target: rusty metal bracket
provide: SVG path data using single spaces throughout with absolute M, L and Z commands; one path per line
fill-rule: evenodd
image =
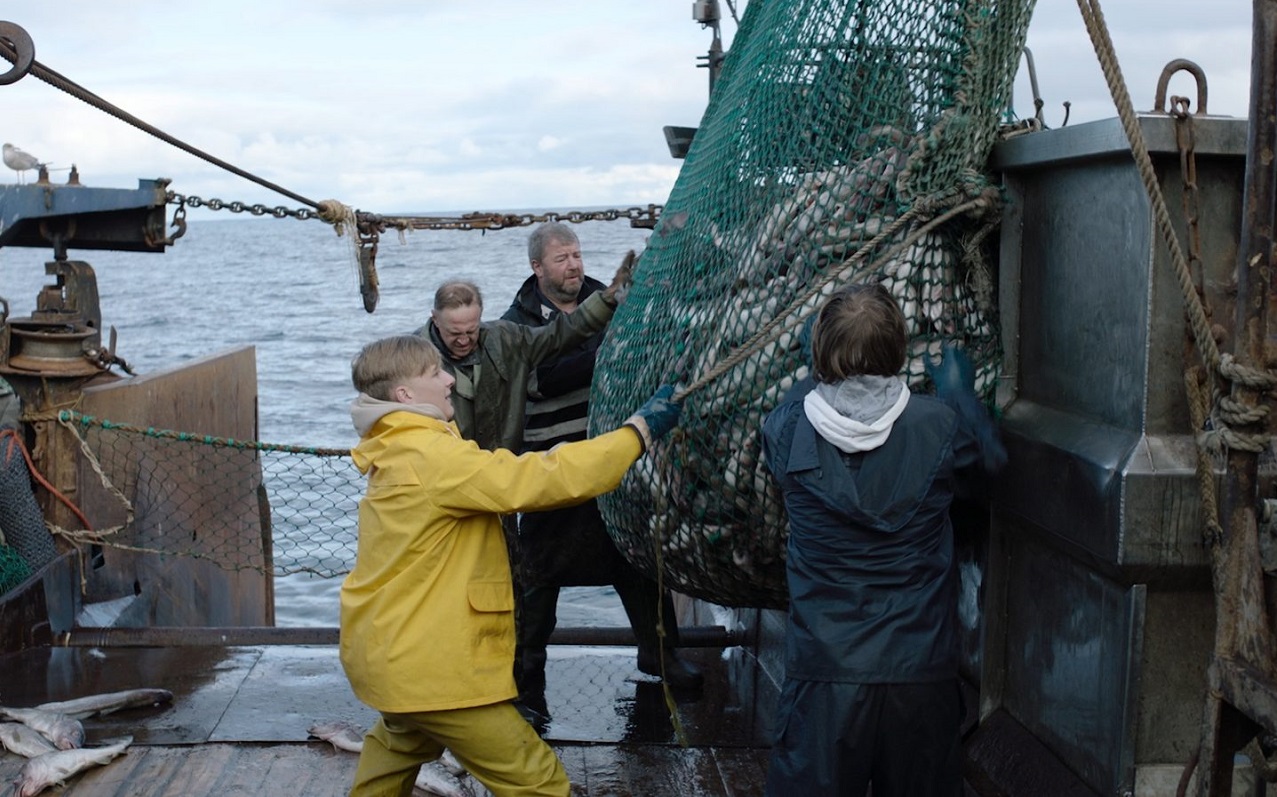
M 69 242 L 75 238 L 78 223 L 74 217 L 61 218 L 52 218 L 40 220 L 38 227 L 41 237 L 52 244 L 55 261 L 62 262 L 67 260 L 67 249 Z
M 1196 80 L 1197 88 L 1197 113 L 1203 115 L 1207 114 L 1207 80 L 1203 69 L 1193 61 L 1186 59 L 1176 59 L 1171 61 L 1164 67 L 1157 84 L 1154 103 L 1154 111 L 1174 114 L 1175 111 L 1166 109 L 1166 94 L 1170 78 L 1177 72 L 1186 71 L 1193 75 Z M 1187 98 L 1172 97 L 1172 104 L 1181 107 L 1180 113 L 1186 113 Z
M 0 20 L 0 46 L 0 55 L 13 62 L 14 66 L 6 72 L 0 74 L 0 86 L 13 83 L 25 76 L 30 70 L 34 62 L 34 44 L 28 33 L 21 27 L 13 23 Z
M 162 230 L 156 231 L 157 224 L 148 224 L 143 231 L 143 239 L 148 246 L 157 247 L 170 246 L 178 239 L 184 236 L 187 230 L 185 201 L 181 201 L 175 209 L 171 226 L 177 230 L 175 234 L 165 237 Z

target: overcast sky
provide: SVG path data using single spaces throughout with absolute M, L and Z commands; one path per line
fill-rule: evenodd
M 9 0 L 0 7 L 0 19 L 23 26 L 35 42 L 36 60 L 172 135 L 313 200 L 332 198 L 377 213 L 632 206 L 666 201 L 681 162 L 670 158 L 662 133 L 663 125 L 696 126 L 707 101 L 707 75 L 695 59 L 709 48 L 711 33 L 692 20 L 692 0 L 489 0 L 484 3 L 309 0 L 305 3 L 227 0 L 203 3 L 82 0 Z M 137 178 L 169 177 L 178 193 L 295 207 L 299 204 L 198 160 L 30 77 L 0 88 L 0 137 L 59 167 L 77 163 L 83 183 L 103 187 L 135 187 Z M 1137 110 L 1150 110 L 1161 67 L 1176 57 L 1201 64 L 1209 80 L 1209 112 L 1247 116 L 1252 6 L 1242 0 L 1110 0 L 1102 6 Z M 1064 100 L 1072 103 L 1070 125 L 1115 115 L 1075 0 L 1039 0 L 1029 35 L 1048 126 L 1061 125 Z M 1032 96 L 1022 67 L 1014 98 L 1019 115 L 1032 116 Z M 1181 74 L 1169 93 L 1196 96 L 1190 80 Z M 723 0 L 723 32 L 729 44 L 736 27 Z

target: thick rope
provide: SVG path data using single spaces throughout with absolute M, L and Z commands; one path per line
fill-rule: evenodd
M 194 433 L 150 428 L 143 428 L 128 424 L 108 421 L 71 410 L 61 410 L 56 419 L 69 426 L 74 422 L 84 426 L 97 426 L 103 429 L 119 432 L 131 433 L 153 438 L 175 440 L 183 442 L 196 442 L 218 447 L 274 452 L 340 457 L 348 457 L 351 451 L 347 448 L 324 448 L 273 444 L 249 440 L 238 440 Z
M 674 401 L 681 402 L 689 395 L 702 388 L 733 368 L 787 331 L 797 329 L 805 319 L 796 317 L 796 313 L 807 302 L 843 273 L 847 267 L 860 260 L 915 219 L 923 211 L 955 201 L 951 194 L 926 203 L 920 200 L 867 243 L 837 266 L 830 269 L 806 291 L 796 298 L 732 353 L 672 397 Z M 998 200 L 997 189 L 987 188 L 980 196 L 957 205 L 916 228 L 902 240 L 888 249 L 882 256 L 859 271 L 858 274 L 870 273 L 938 226 L 960 215 L 974 210 L 991 208 Z
M 1223 530 L 1219 520 L 1217 492 L 1212 461 L 1209 454 L 1210 446 L 1205 433 L 1199 432 L 1197 437 L 1196 456 L 1196 469 L 1206 529 L 1205 541 L 1210 549 L 1216 548 L 1223 539 Z M 1195 430 L 1204 430 L 1209 407 L 1209 399 L 1201 383 L 1206 377 L 1196 366 L 1185 371 L 1185 386 L 1192 425 Z
M 1130 144 L 1138 171 L 1153 209 L 1155 222 L 1167 245 L 1184 300 L 1196 345 L 1205 363 L 1214 371 L 1220 363 L 1220 353 L 1210 332 L 1208 319 L 1197 295 L 1188 263 L 1173 229 L 1164 198 L 1161 192 L 1146 143 L 1127 89 L 1097 0 L 1076 0 L 1116 106 L 1120 121 Z
M 1210 331 L 1209 321 L 1195 287 L 1188 263 L 1172 225 L 1170 217 L 1134 107 L 1124 82 L 1098 0 L 1077 0 L 1078 5 L 1118 111 L 1120 121 L 1129 141 L 1139 174 L 1153 209 L 1155 223 L 1167 245 L 1184 300 L 1185 310 L 1192 329 L 1195 343 L 1206 365 L 1229 381 L 1237 382 L 1262 390 L 1271 389 L 1277 382 L 1271 374 L 1238 363 L 1228 355 L 1221 355 Z
M 1079 7 L 1116 105 L 1123 128 L 1127 135 L 1138 170 L 1153 209 L 1155 222 L 1167 245 L 1184 301 L 1185 310 L 1197 349 L 1212 377 L 1217 375 L 1229 384 L 1240 385 L 1259 391 L 1271 390 L 1277 382 L 1273 375 L 1239 362 L 1231 354 L 1221 354 L 1210 330 L 1209 321 L 1193 280 L 1191 269 L 1175 233 L 1132 102 L 1124 82 L 1099 4 L 1099 0 L 1077 0 Z M 1253 433 L 1240 432 L 1232 427 L 1257 425 L 1267 418 L 1269 408 L 1263 405 L 1252 407 L 1229 397 L 1220 398 L 1212 419 L 1218 422 L 1205 440 L 1200 425 L 1195 431 L 1204 444 L 1215 445 L 1209 436 L 1216 436 L 1218 443 L 1234 450 L 1262 452 L 1269 446 L 1270 435 L 1265 432 Z M 1216 389 L 1221 396 L 1225 391 Z

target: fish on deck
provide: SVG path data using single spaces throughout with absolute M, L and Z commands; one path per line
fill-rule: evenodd
M 32 708 L 22 708 L 0 707 L 0 717 L 17 721 L 38 732 L 50 741 L 59 750 L 68 750 L 82 746 L 84 739 L 84 728 L 78 720 L 56 712 Z
M 123 709 L 172 703 L 173 693 L 167 689 L 139 688 L 86 696 L 63 701 L 48 702 L 36 706 L 37 709 L 59 713 L 74 719 L 82 719 L 109 714 Z
M 2 722 L 0 726 L 0 744 L 8 751 L 27 758 L 31 758 L 58 750 L 46 737 L 23 723 L 15 722 Z
M 474 791 L 460 779 L 467 775 L 466 771 L 449 751 L 445 751 L 438 761 L 422 764 L 414 785 L 417 789 L 439 797 L 474 797 Z M 355 753 L 362 753 L 364 731 L 350 722 L 338 720 L 314 724 L 307 730 L 310 735 L 330 743 L 337 749 Z
M 132 737 L 125 737 L 114 744 L 95 748 L 78 748 L 67 750 L 59 750 L 31 758 L 22 768 L 15 782 L 15 797 L 33 797 L 50 786 L 57 784 L 65 784 L 66 780 L 89 768 L 107 763 L 122 753 L 132 742 Z

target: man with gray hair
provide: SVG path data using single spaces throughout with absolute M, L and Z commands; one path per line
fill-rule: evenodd
M 554 510 L 522 514 L 519 525 L 520 577 L 524 589 L 516 671 L 523 700 L 530 705 L 543 705 L 548 640 L 556 624 L 556 607 L 561 586 L 611 586 L 617 591 L 638 642 L 637 668 L 644 673 L 664 677 L 673 688 L 699 689 L 703 676 L 696 667 L 677 656 L 678 629 L 671 595 L 625 560 L 608 534 L 594 498 L 578 505 Z M 586 276 L 578 236 L 563 223 L 547 222 L 537 227 L 529 237 L 528 250 L 532 274 L 525 282 L 502 318 L 542 330 L 587 311 L 595 296 L 608 290 L 600 281 Z M 597 351 L 603 339 L 602 330 L 563 355 L 541 364 L 529 378 L 523 451 L 546 451 L 561 443 L 586 439 L 591 388 Z M 663 643 L 658 633 L 659 606 L 667 633 Z
M 477 284 L 467 281 L 448 281 L 438 288 L 430 321 L 415 333 L 431 340 L 443 356 L 444 369 L 457 380 L 454 390 L 455 420 L 463 436 L 476 441 L 484 450 L 503 448 L 517 452 L 521 449 L 524 417 L 523 412 L 530 374 L 534 368 L 571 350 L 605 328 L 618 304 L 618 293 L 630 282 L 630 268 L 624 264 L 616 273 L 612 285 L 599 292 L 596 298 L 583 304 L 579 315 L 563 317 L 562 321 L 537 330 L 504 320 L 482 322 L 483 299 Z

